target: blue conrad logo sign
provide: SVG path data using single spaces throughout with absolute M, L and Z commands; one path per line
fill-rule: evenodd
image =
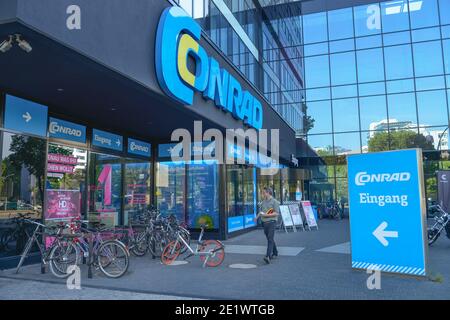
M 128 153 L 145 157 L 150 157 L 151 155 L 151 145 L 148 143 L 130 138 L 128 140 Z
M 81 125 L 66 121 L 50 117 L 49 120 L 49 136 L 53 138 L 61 139 L 78 142 L 82 143 L 86 143 L 86 127 Z
M 158 25 L 156 49 L 156 71 L 159 84 L 165 93 L 179 102 L 188 105 L 192 105 L 195 91 L 201 92 L 205 99 L 213 100 L 218 108 L 231 113 L 236 119 L 240 119 L 253 128 L 261 129 L 263 124 L 263 109 L 260 101 L 253 96 L 249 91 L 243 90 L 241 84 L 226 70 L 221 68 L 214 58 L 208 56 L 204 48 L 200 46 L 201 28 L 196 21 L 189 16 L 184 10 L 178 7 L 173 7 L 165 9 Z M 191 72 L 188 67 L 188 62 L 191 57 L 195 63 L 195 73 Z

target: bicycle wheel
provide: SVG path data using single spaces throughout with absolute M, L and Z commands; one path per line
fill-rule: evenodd
M 224 246 L 218 241 L 216 240 L 205 240 L 200 247 L 200 251 L 203 252 L 211 252 L 211 255 L 201 255 L 200 258 L 203 263 L 205 263 L 205 259 L 209 258 L 206 262 L 206 265 L 210 267 L 217 267 L 223 263 L 225 256 Z
M 161 262 L 165 265 L 169 265 L 178 258 L 179 254 L 180 256 L 180 251 L 181 247 L 179 242 L 177 241 L 172 241 L 165 247 L 162 253 L 161 258 Z
M 110 240 L 103 243 L 99 248 L 97 252 L 97 262 L 100 269 L 107 277 L 112 278 L 118 278 L 122 276 L 127 272 L 129 265 L 129 255 L 127 250 L 125 246 L 120 242 L 116 240 Z
M 65 278 L 69 276 L 67 270 L 70 266 L 77 265 L 81 262 L 81 257 L 79 248 L 72 242 L 68 241 L 62 241 L 57 244 L 51 248 L 49 259 L 50 260 L 49 267 L 50 270 L 53 275 L 59 278 Z
M 430 246 L 434 243 L 435 243 L 438 238 L 439 238 L 440 234 L 437 229 L 429 228 L 427 231 L 428 245 Z

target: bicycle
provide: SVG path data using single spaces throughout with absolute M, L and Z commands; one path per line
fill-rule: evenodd
M 33 245 L 36 244 L 41 255 L 41 260 L 44 265 L 49 265 L 50 270 L 53 275 L 59 278 L 64 278 L 68 276 L 67 270 L 69 266 L 78 264 L 78 250 L 74 244 L 67 240 L 68 235 L 63 235 L 63 230 L 67 229 L 69 225 L 61 224 L 50 227 L 40 223 L 27 219 L 23 219 L 23 223 L 31 224 L 36 226 L 31 236 L 29 237 L 21 256 L 15 272 L 18 273 Z M 49 236 L 53 238 L 53 240 L 48 248 L 39 240 L 45 236 Z M 47 233 L 50 229 L 54 233 Z
M 31 231 L 28 228 L 28 224 L 23 221 L 31 218 L 31 214 L 18 213 L 16 217 L 10 218 L 12 221 L 7 224 L 15 227 L 7 228 L 1 231 L 0 236 L 0 251 L 4 251 L 9 252 L 15 249 L 16 253 L 22 252 L 25 246 L 28 236 Z
M 161 256 L 161 262 L 165 265 L 170 265 L 178 258 L 181 253 L 182 246 L 185 246 L 191 253 L 183 260 L 186 260 L 193 256 L 199 256 L 201 261 L 203 262 L 203 269 L 207 266 L 212 267 L 217 267 L 221 265 L 225 257 L 225 252 L 223 243 L 217 240 L 203 240 L 206 225 L 202 224 L 201 227 L 201 231 L 195 250 L 184 240 L 179 231 L 177 233 L 177 239 L 171 242 L 165 247 Z
M 72 243 L 78 248 L 77 253 L 78 253 L 77 262 L 81 261 L 81 253 L 84 258 L 90 258 L 88 263 L 92 263 L 95 269 L 99 269 L 106 276 L 110 278 L 120 278 L 126 273 L 129 267 L 129 252 L 125 244 L 115 238 L 114 230 L 108 228 L 104 228 L 104 225 L 98 224 L 93 228 L 82 226 L 88 223 L 87 221 L 78 221 L 73 228 L 75 232 L 82 232 L 73 238 Z M 91 242 L 93 246 L 89 246 Z

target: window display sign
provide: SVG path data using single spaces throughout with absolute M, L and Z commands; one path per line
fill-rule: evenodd
M 49 172 L 56 173 L 62 173 L 73 174 L 74 172 L 75 167 L 74 166 L 64 165 L 60 164 L 48 163 L 47 167 L 47 171 Z
M 305 215 L 306 221 L 309 227 L 318 227 L 314 212 L 310 201 L 302 201 L 301 203 L 303 211 Z
M 354 155 L 348 157 L 348 170 L 351 236 L 352 267 L 358 269 L 376 269 L 386 272 L 419 276 L 427 276 L 427 266 L 426 207 L 425 203 L 422 155 L 421 149 L 404 150 Z
M 71 165 L 76 165 L 78 161 L 77 157 L 64 155 L 58 154 L 53 154 L 49 153 L 48 156 L 48 162 L 64 164 Z
M 79 190 L 46 190 L 47 207 L 45 217 L 46 220 L 69 219 L 81 216 L 80 215 L 80 203 L 81 195 Z

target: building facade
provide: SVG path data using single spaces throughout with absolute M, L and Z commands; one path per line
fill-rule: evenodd
M 175 215 L 195 232 L 203 222 L 209 225 L 208 236 L 222 239 L 253 229 L 260 189 L 269 185 L 281 201 L 295 200 L 296 193 L 302 191 L 307 172 L 292 167 L 291 159 L 296 153 L 296 133 L 302 126 L 291 119 L 263 94 L 264 80 L 260 63 L 253 67 L 253 58 L 262 60 L 263 52 L 258 41 L 255 52 L 248 40 L 238 40 L 228 30 L 227 51 L 217 44 L 214 34 L 221 33 L 224 7 L 210 8 L 208 17 L 195 11 L 181 10 L 178 3 L 164 0 L 140 1 L 101 0 L 55 1 L 8 0 L 0 2 L 0 136 L 2 165 L 0 184 L 0 268 L 13 267 L 24 246 L 25 226 L 21 225 L 20 217 L 26 216 L 47 222 L 59 221 L 78 215 L 92 222 L 100 221 L 109 225 L 126 225 L 150 205 L 156 206 L 163 215 Z M 248 151 L 224 144 L 223 150 L 227 157 L 244 160 L 239 164 L 222 164 L 213 160 L 203 161 L 196 158 L 198 144 L 191 143 L 183 152 L 191 151 L 190 160 L 174 160 L 172 151 L 177 147 L 171 137 L 175 130 L 182 129 L 194 137 L 199 121 L 202 127 L 200 133 L 212 128 L 224 135 L 227 129 L 279 129 L 279 169 L 275 175 L 264 175 L 265 165 L 258 162 L 250 162 Z M 251 35 L 251 24 L 245 22 L 240 10 L 232 7 L 234 27 Z M 217 152 L 216 145 L 210 141 L 202 146 Z M 269 144 L 261 159 L 273 152 Z

